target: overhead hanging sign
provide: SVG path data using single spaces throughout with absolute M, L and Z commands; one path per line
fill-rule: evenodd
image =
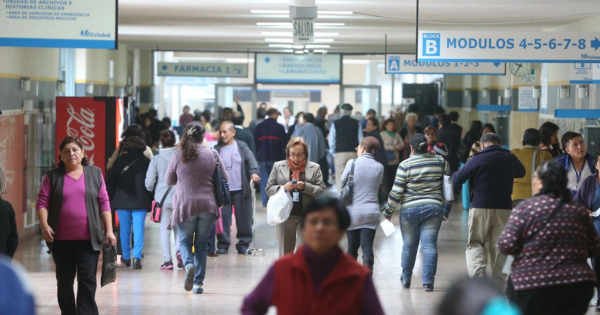
M 314 19 L 294 19 L 292 24 L 293 26 L 293 43 L 310 43 L 314 42 Z
M 439 62 L 435 61 L 417 62 L 415 55 L 386 55 L 386 74 L 437 74 L 460 75 L 506 75 L 506 64 L 498 62 L 496 63 L 470 62 Z
M 518 62 L 581 63 L 600 63 L 600 33 L 570 32 L 481 32 L 459 31 L 419 31 L 417 47 L 418 53 L 418 61 L 472 62 Z
M 117 0 L 98 0 L 94 1 L 84 0 L 3 0 L 0 6 L 0 46 L 28 47 L 105 49 L 117 49 L 117 30 L 118 26 L 117 13 Z
M 248 77 L 248 64 L 218 63 L 178 63 L 158 62 L 158 76 L 182 76 L 205 77 L 241 77 L 245 78 Z
M 255 64 L 256 69 L 255 73 L 256 79 L 256 83 L 303 83 L 326 84 L 335 84 L 340 83 L 341 69 L 341 56 L 336 54 L 316 55 L 271 54 L 265 53 L 256 53 Z
M 596 84 L 600 83 L 600 63 L 595 64 L 587 63 L 576 63 L 571 65 L 570 74 L 570 84 Z

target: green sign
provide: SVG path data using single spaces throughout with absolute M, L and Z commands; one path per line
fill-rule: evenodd
M 293 33 L 294 43 L 310 43 L 314 42 L 314 20 L 310 19 L 303 19 L 299 20 L 293 19 Z
M 244 78 L 248 77 L 248 64 L 217 63 L 179 63 L 159 62 L 157 72 L 158 76 L 181 76 L 204 77 L 240 77 Z

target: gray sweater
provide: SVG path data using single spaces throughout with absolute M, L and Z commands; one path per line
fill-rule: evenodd
M 353 183 L 353 198 L 352 203 L 348 208 L 351 218 L 351 224 L 348 230 L 351 230 L 363 228 L 376 229 L 380 222 L 380 208 L 378 200 L 378 191 L 384 176 L 384 167 L 368 153 L 364 153 L 356 159 Z M 347 182 L 352 166 L 353 160 L 347 161 L 347 164 L 341 178 L 343 185 Z
M 154 156 L 151 161 L 146 174 L 145 183 L 146 189 L 150 192 L 154 192 L 154 199 L 156 202 L 160 202 L 167 191 L 169 186 L 166 183 L 166 173 L 172 154 L 179 149 L 177 148 L 169 148 L 160 150 L 158 155 Z M 172 187 L 169 194 L 166 198 L 163 206 L 171 206 L 176 187 Z

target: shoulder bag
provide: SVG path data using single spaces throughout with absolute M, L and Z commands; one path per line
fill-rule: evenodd
M 443 157 L 441 158 L 441 162 L 437 155 L 436 157 L 440 163 L 442 174 L 441 181 L 442 179 L 442 189 L 441 187 L 443 197 L 446 202 L 450 202 L 453 201 L 454 197 L 453 187 L 452 184 L 452 180 L 450 176 L 444 174 L 445 172 L 445 161 Z
M 340 199 L 345 205 L 349 205 L 352 203 L 353 195 L 353 182 L 354 170 L 356 159 L 354 159 L 352 163 L 351 169 L 350 173 L 346 182 L 343 186 L 340 192 Z
M 216 167 L 214 172 L 213 183 L 215 191 L 216 196 L 217 206 L 221 208 L 228 206 L 232 204 L 231 195 L 229 190 L 228 183 L 224 180 L 221 172 L 220 165 L 217 155 L 213 148 L 212 152 L 216 162 Z
M 160 223 L 162 214 L 162 208 L 167 197 L 173 187 L 168 187 L 168 188 L 160 202 L 161 203 L 157 203 L 157 202 L 153 200 L 152 202 L 151 217 L 150 216 L 151 221 L 156 223 Z
M 395 152 L 393 151 L 386 150 L 386 155 L 388 162 L 391 161 L 395 160 L 396 158 Z M 392 146 L 394 146 L 395 139 L 396 135 L 396 133 L 394 133 L 394 136 L 392 142 Z
M 535 173 L 536 169 L 535 163 L 536 165 L 536 160 L 539 150 L 537 149 L 535 150 L 534 151 L 532 156 L 531 173 L 531 183 L 532 197 L 535 195 L 533 185 L 533 177 Z M 542 154 L 540 154 L 540 160 L 538 165 L 541 165 L 542 161 L 541 162 L 542 157 Z

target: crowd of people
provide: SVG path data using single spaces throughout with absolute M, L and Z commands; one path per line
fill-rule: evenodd
M 468 130 L 458 124 L 459 113 L 437 108 L 430 120 L 414 105 L 406 112 L 396 111 L 380 120 L 372 109 L 358 119 L 351 104 L 339 105 L 331 116 L 325 106 L 315 114 L 284 109 L 282 113 L 261 103 L 249 129 L 244 128 L 245 115 L 238 103 L 237 108 L 220 110 L 218 116 L 206 110 L 192 115 L 187 105 L 177 123 L 184 127 L 178 134 L 168 118 L 159 121 L 154 110 L 136 117 L 139 123 L 128 127 L 107 166 L 106 180 L 98 167 L 90 166 L 81 139 L 69 136 L 60 142 L 59 166 L 45 175 L 36 206 L 43 236 L 56 265 L 58 301 L 63 314 L 98 314 L 95 298 L 97 265 L 102 244 L 118 245 L 122 266 L 142 270 L 146 217 L 153 203 L 161 203 L 160 229 L 161 247 L 165 262 L 159 268 L 170 271 L 176 266 L 185 271 L 184 290 L 203 294 L 208 257 L 228 254 L 231 243 L 232 215 L 236 215 L 236 253 L 246 254 L 253 239 L 252 190 L 259 191 L 263 208 L 268 206 L 269 198 L 284 190 L 293 200 L 289 219 L 276 226 L 280 257 L 253 291 L 244 299 L 242 314 L 264 314 L 272 304 L 282 313 L 310 313 L 311 306 L 334 313 L 384 314 L 373 284 L 374 257 L 373 244 L 378 226 L 397 212 L 403 241 L 400 281 L 403 288 L 410 288 L 419 245 L 422 251 L 423 267 L 421 282 L 426 293 L 434 290 L 438 261 L 438 235 L 443 222 L 449 219 L 454 199 L 446 196 L 462 194 L 463 208 L 468 211 L 468 233 L 465 256 L 466 270 L 472 279 L 457 283 L 456 302 L 461 299 L 459 292 L 482 288 L 480 307 L 502 310 L 507 314 L 585 314 L 600 272 L 600 183 L 600 153 L 590 154 L 581 134 L 565 130 L 559 142 L 559 127 L 551 122 L 524 131 L 522 147 L 506 150 L 493 125 L 474 120 Z M 1 253 L 12 257 L 17 245 L 12 232 L 10 212 L 0 198 L 7 233 L 2 232 Z M 334 177 L 338 191 L 350 184 L 352 193 L 348 202 L 322 196 Z M 226 180 L 232 204 L 221 205 L 215 193 L 216 180 Z M 438 314 L 460 314 L 460 309 L 442 306 L 453 300 L 443 299 Z M 338 242 L 345 236 L 349 242 L 345 256 Z M 0 194 L 6 188 L 0 175 Z M 498 293 L 505 289 L 509 303 Z M 363 267 L 357 264 L 361 248 Z M 77 297 L 72 287 L 77 276 Z M 329 303 L 342 298 L 349 303 Z M 174 235 L 175 249 L 170 246 Z M 592 268 L 586 261 L 593 258 Z

